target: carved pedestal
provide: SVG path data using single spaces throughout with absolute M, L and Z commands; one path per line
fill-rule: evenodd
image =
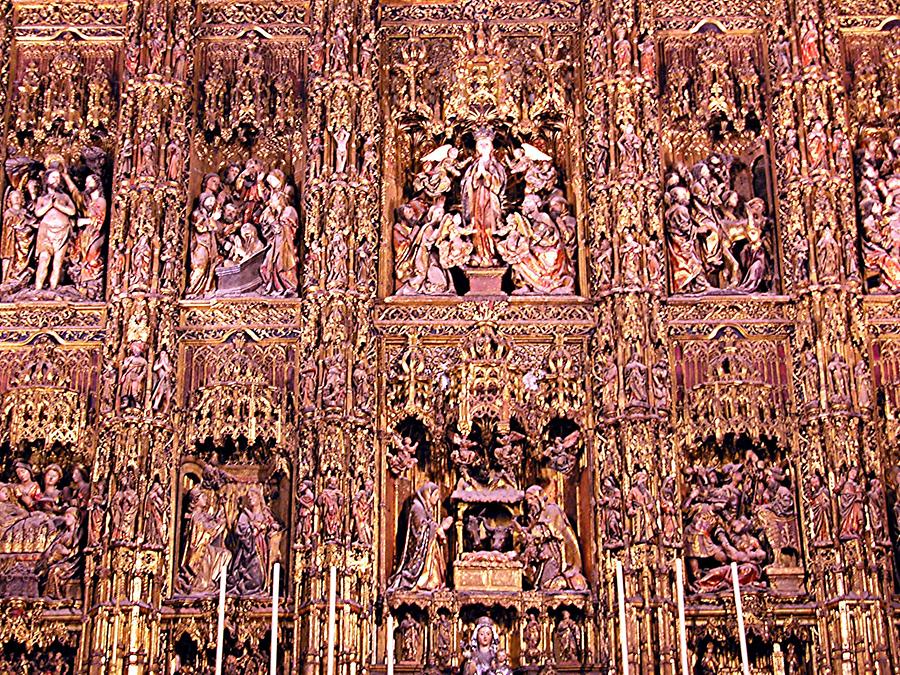
M 769 567 L 766 571 L 772 590 L 779 594 L 791 596 L 798 596 L 805 593 L 803 569 L 799 567 Z
M 454 562 L 454 584 L 456 589 L 461 591 L 472 590 L 484 591 L 517 592 L 522 590 L 522 564 L 517 560 L 507 560 L 485 559 L 477 554 L 464 553 Z
M 506 295 L 501 288 L 503 278 L 507 271 L 507 267 L 487 267 L 483 268 L 475 267 L 465 267 L 465 272 L 470 284 L 470 290 L 466 293 L 466 297 L 481 296 L 504 296 Z

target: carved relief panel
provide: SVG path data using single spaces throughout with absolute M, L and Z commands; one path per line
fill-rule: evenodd
M 582 291 L 578 259 L 580 183 L 578 118 L 573 90 L 580 73 L 574 36 L 564 29 L 507 30 L 493 23 L 449 27 L 440 34 L 426 35 L 414 31 L 388 39 L 386 59 L 390 65 L 385 110 L 389 123 L 386 163 L 390 230 L 383 236 L 394 243 L 388 257 L 392 280 L 385 293 L 407 296 L 505 295 L 573 295 Z
M 179 466 L 178 557 L 175 571 L 174 592 L 177 597 L 191 597 L 216 593 L 221 567 L 226 569 L 229 593 L 241 596 L 260 596 L 270 591 L 273 562 L 285 562 L 288 548 L 292 471 L 290 467 L 297 442 L 295 429 L 292 367 L 293 347 L 284 343 L 254 344 L 237 335 L 224 344 L 197 344 L 186 350 L 183 363 L 187 400 L 186 447 Z
M 191 192 L 195 199 L 190 216 L 189 273 L 186 295 L 195 298 L 254 296 L 296 297 L 298 291 L 299 191 L 303 165 L 301 122 L 305 113 L 303 93 L 304 52 L 300 42 L 265 40 L 254 30 L 237 41 L 210 41 L 202 45 L 198 62 L 197 99 L 197 133 L 193 148 Z
M 42 597 L 57 601 L 74 601 L 82 596 L 86 548 L 96 545 L 102 535 L 102 504 L 98 503 L 102 490 L 91 486 L 95 438 L 88 425 L 97 411 L 87 403 L 97 394 L 96 355 L 87 350 L 57 347 L 51 343 L 40 342 L 36 348 L 6 353 L 0 377 L 0 436 L 4 476 L 0 484 L 0 597 Z
M 112 42 L 87 42 L 74 33 L 64 32 L 52 42 L 15 44 L 6 142 L 10 152 L 6 158 L 2 233 L 0 237 L 1 297 L 6 300 L 101 300 L 105 275 L 112 172 L 110 157 L 114 149 L 118 122 L 120 47 Z
M 665 178 L 664 213 L 672 294 L 699 294 L 775 292 L 779 291 L 777 240 L 774 221 L 775 200 L 772 180 L 768 89 L 763 47 L 760 37 L 752 34 L 723 33 L 716 25 L 705 24 L 693 34 L 668 34 L 661 41 L 662 80 L 660 125 Z
M 900 117 L 900 107 L 897 102 L 900 95 L 900 32 L 892 23 L 885 30 L 875 33 L 851 34 L 844 38 L 848 69 L 851 74 L 850 104 L 856 137 L 856 193 L 865 283 L 871 293 L 896 293 L 900 288 L 900 239 L 895 235 L 900 219 L 900 134 L 897 130 L 897 121 Z M 850 159 L 848 155 L 843 161 L 846 165 Z
M 421 343 L 414 337 L 406 346 L 390 344 L 385 353 L 391 372 L 386 392 L 389 414 L 384 453 L 387 472 L 385 499 L 390 515 L 386 528 L 389 552 L 398 557 L 387 581 L 389 591 L 401 594 L 444 589 L 579 592 L 587 590 L 585 554 L 590 549 L 583 519 L 574 519 L 573 507 L 584 499 L 589 439 L 580 431 L 585 423 L 585 393 L 581 386 L 583 365 L 576 342 L 518 343 L 489 324 L 474 328 L 456 344 Z M 531 540 L 527 528 L 545 526 L 541 540 L 556 552 L 550 561 L 541 558 L 539 542 Z M 427 558 L 420 559 L 421 537 L 436 536 Z M 409 508 L 407 518 L 391 522 Z M 438 529 L 424 527 L 432 522 Z

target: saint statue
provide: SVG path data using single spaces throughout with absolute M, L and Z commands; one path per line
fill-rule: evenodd
M 446 540 L 446 532 L 453 522 L 451 516 L 440 521 L 440 490 L 434 482 L 427 482 L 415 492 L 409 512 L 405 541 L 398 566 L 388 583 L 389 590 L 421 590 L 430 591 L 443 587 L 445 583 L 446 564 L 443 547 Z
M 467 227 L 474 230 L 472 237 L 473 249 L 472 264 L 477 267 L 490 267 L 496 263 L 496 247 L 493 235 L 496 229 L 501 225 L 502 209 L 502 196 L 506 188 L 507 175 L 502 163 L 495 157 L 493 144 L 494 132 L 488 128 L 481 128 L 475 132 L 476 148 L 476 157 L 464 174 L 461 185 L 463 218 Z
M 520 527 L 519 532 L 525 540 L 524 552 L 522 556 L 526 566 L 526 575 L 536 589 L 556 591 L 575 590 L 587 590 L 587 583 L 582 571 L 581 553 L 574 530 L 562 508 L 547 498 L 542 488 L 535 485 L 526 489 L 526 522 L 524 528 Z
M 38 291 L 42 289 L 49 273 L 49 287 L 54 290 L 61 282 L 63 263 L 72 233 L 77 210 L 75 204 L 63 186 L 63 175 L 59 169 L 51 168 L 45 175 L 45 191 L 37 200 L 35 207 L 35 215 L 39 220 L 36 244 L 36 253 L 38 261 L 35 286 Z

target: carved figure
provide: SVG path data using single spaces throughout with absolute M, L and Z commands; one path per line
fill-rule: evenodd
M 573 663 L 578 662 L 580 654 L 580 628 L 571 615 L 571 611 L 563 609 L 560 620 L 555 629 L 555 643 L 556 659 L 558 663 Z
M 504 675 L 498 671 L 497 655 L 502 651 L 499 646 L 499 636 L 493 622 L 487 617 L 481 617 L 476 623 L 470 640 L 464 645 L 462 675 Z
M 416 590 L 431 591 L 445 586 L 446 564 L 444 546 L 447 531 L 452 523 L 452 517 L 440 518 L 440 491 L 436 484 L 427 482 L 416 491 L 410 507 L 402 551 L 397 568 L 389 580 L 388 585 L 389 590 Z
M 535 588 L 542 590 L 583 590 L 588 586 L 582 571 L 581 553 L 575 533 L 564 511 L 556 504 L 550 501 L 539 486 L 531 486 L 526 491 L 526 512 L 524 520 L 525 526 L 519 528 L 524 540 L 524 550 L 521 556 L 526 569 L 526 576 Z
M 654 500 L 647 483 L 649 476 L 646 470 L 641 468 L 636 471 L 632 480 L 632 486 L 628 495 L 627 514 L 631 520 L 632 540 L 636 543 L 649 543 L 654 539 L 656 526 L 654 510 Z

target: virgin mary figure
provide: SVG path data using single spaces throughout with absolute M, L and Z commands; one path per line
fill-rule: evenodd
M 493 143 L 494 131 L 488 128 L 481 128 L 475 132 L 476 148 L 476 157 L 465 173 L 461 185 L 462 214 L 466 227 L 474 230 L 472 264 L 477 267 L 489 267 L 496 264 L 496 247 L 493 235 L 502 224 L 502 202 L 507 180 L 506 171 L 502 164 L 493 154 Z
M 440 522 L 440 490 L 434 482 L 427 482 L 416 491 L 409 511 L 406 535 L 402 553 L 397 569 L 389 580 L 388 590 L 416 590 L 431 591 L 445 586 L 446 563 L 444 557 L 443 545 L 446 540 L 446 531 L 453 521 L 449 516 Z

